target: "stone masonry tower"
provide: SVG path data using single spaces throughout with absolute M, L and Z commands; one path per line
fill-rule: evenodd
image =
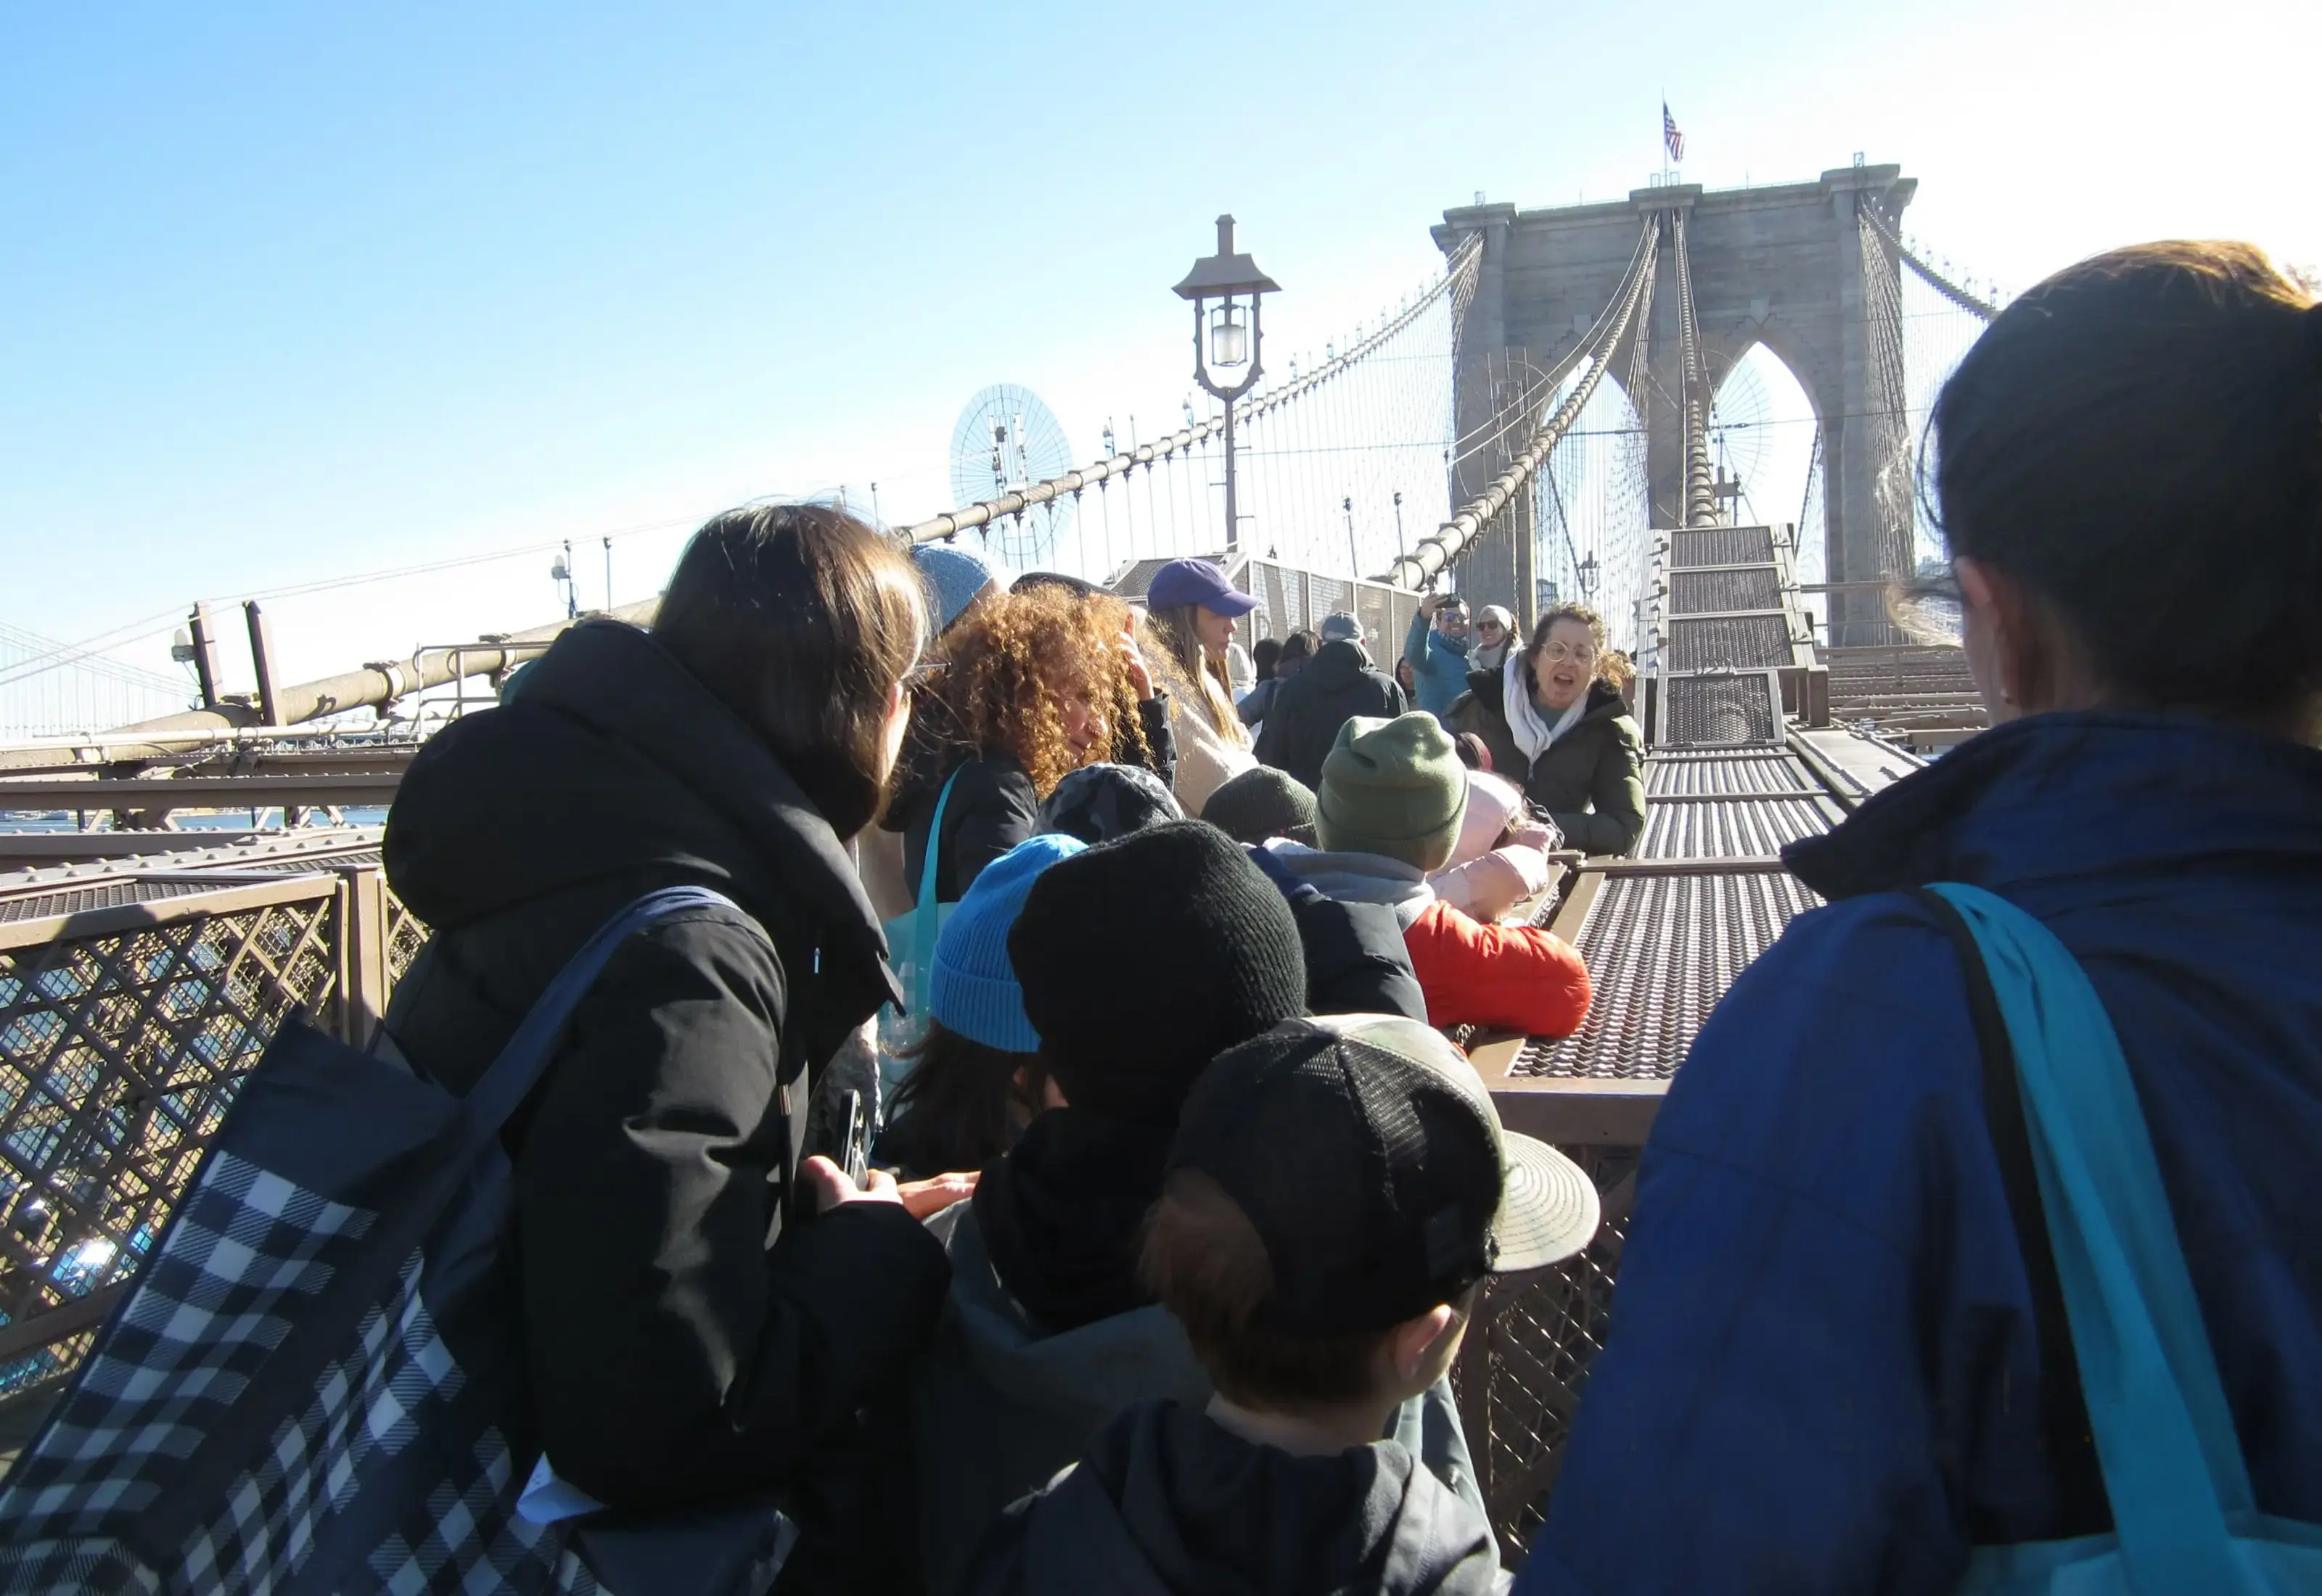
M 1894 165 L 1836 168 L 1813 182 L 1716 192 L 1678 184 L 1634 190 L 1627 200 L 1525 212 L 1505 204 L 1449 209 L 1433 236 L 1448 255 L 1472 233 L 1485 235 L 1480 276 L 1461 329 L 1455 391 L 1458 435 L 1483 436 L 1500 403 L 1578 344 L 1621 282 L 1649 212 L 1685 210 L 1703 359 L 1714 387 L 1754 344 L 1763 342 L 1799 380 L 1822 425 L 1827 575 L 1832 583 L 1870 581 L 1908 572 L 1911 442 L 1890 376 L 1883 382 L 1873 346 L 1870 273 L 1883 273 L 1897 293 L 1899 264 L 1887 251 L 1866 247 L 1857 207 L 1874 204 L 1892 226 L 1916 188 Z M 1627 396 L 1646 421 L 1652 525 L 1682 525 L 1684 496 L 1679 327 L 1673 228 L 1664 227 L 1650 317 L 1647 392 Z M 1471 600 L 1510 603 L 1526 616 L 1536 607 L 1529 592 L 1529 515 L 1475 546 L 1462 570 Z M 1860 590 L 1833 594 L 1831 643 L 1883 643 L 1888 636 L 1882 597 Z M 1491 482 L 1519 440 L 1511 437 L 1503 450 L 1480 449 L 1453 468 L 1452 503 L 1465 502 Z M 1629 374 L 1625 343 L 1608 375 L 1625 388 Z

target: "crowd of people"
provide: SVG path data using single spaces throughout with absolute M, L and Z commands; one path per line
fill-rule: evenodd
M 1563 1154 L 1506 1130 L 1453 1035 L 1472 1026 L 1553 1037 L 1581 1025 L 1592 991 L 1578 953 L 1521 916 L 1561 853 L 1626 853 L 1644 826 L 1641 735 L 1601 618 L 1571 604 L 1534 618 L 1431 597 L 1384 671 L 1353 615 L 1254 647 L 1255 682 L 1235 693 L 1236 630 L 1257 603 L 1199 560 L 1162 569 L 1141 611 L 1074 578 L 1003 577 L 963 546 L 905 550 L 836 507 L 803 504 L 730 511 L 694 536 L 648 629 L 582 622 L 529 670 L 519 699 L 449 726 L 415 761 L 388 824 L 386 871 L 434 936 L 397 991 L 386 1029 L 413 1067 L 463 1089 L 591 931 L 646 890 L 691 883 L 729 900 L 658 922 L 617 951 L 506 1137 L 514 1167 L 528 1423 L 555 1475 L 631 1520 L 758 1496 L 798 1527 L 779 1591 L 1495 1591 L 1508 1585 L 1447 1378 L 1488 1281 L 1574 1257 L 1597 1227 L 1595 1185 Z M 2322 880 L 2322 308 L 2245 247 L 2167 244 L 2066 270 L 2003 313 L 1943 391 L 1934 489 L 1967 616 L 1967 654 L 1998 725 L 1788 859 L 1824 898 L 1737 982 L 1678 1077 L 1645 1153 L 1615 1318 L 1520 1585 L 1528 1591 L 1956 1590 L 1976 1549 L 2113 1528 L 2071 1354 L 2036 1307 L 2025 1230 L 1991 1144 L 1966 978 L 1915 886 L 1975 882 L 2037 914 L 2090 971 L 2135 1078 L 2258 1512 L 2322 1521 L 2322 989 L 2312 958 Z M 839 1080 L 866 1084 L 882 1109 L 871 1168 L 851 1176 L 826 1107 Z M 934 927 L 905 984 L 894 962 L 900 926 Z

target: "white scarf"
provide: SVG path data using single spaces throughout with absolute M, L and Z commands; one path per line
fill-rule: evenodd
M 1504 704 L 1513 741 L 1529 764 L 1580 722 L 1590 695 L 1586 685 L 1553 726 L 1545 721 L 1535 704 L 1523 671 L 1524 658 L 1521 652 L 1512 652 L 1504 666 Z

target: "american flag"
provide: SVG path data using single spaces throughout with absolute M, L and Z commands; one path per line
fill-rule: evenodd
M 1685 142 L 1684 136 L 1674 121 L 1665 101 L 1663 110 L 1663 127 L 1665 146 L 1671 160 L 1679 162 L 1683 160 Z

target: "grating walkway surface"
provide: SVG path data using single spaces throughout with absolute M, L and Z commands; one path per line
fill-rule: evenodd
M 1666 1081 L 1675 1076 L 1708 1013 L 1742 970 L 1767 948 L 1792 917 L 1822 901 L 1785 872 L 1630 875 L 1607 880 L 1591 905 L 1576 940 L 1595 983 L 1595 1001 L 1581 1031 L 1568 1039 L 1530 1043 L 1511 1072 L 1517 1076 Z

